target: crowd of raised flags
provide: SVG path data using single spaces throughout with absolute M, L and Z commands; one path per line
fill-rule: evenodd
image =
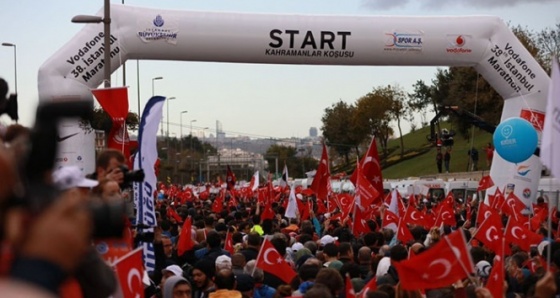
M 327 147 L 323 145 L 322 156 L 313 182 L 307 190 L 300 186 L 290 187 L 287 166 L 283 171 L 282 176 L 275 187 L 270 175 L 263 184 L 257 171 L 248 185 L 240 186 L 228 165 L 226 172 L 225 188 L 220 180 L 216 185 L 183 186 L 159 184 L 155 193 L 157 210 L 163 205 L 167 206 L 166 217 L 182 225 L 176 245 L 177 253 L 181 256 L 195 247 L 193 222 L 191 218 L 177 212 L 178 207 L 187 205 L 196 207 L 203 203 L 209 203 L 211 212 L 218 216 L 224 212 L 230 213 L 242 207 L 252 214 L 258 211 L 261 220 L 276 220 L 297 218 L 301 221 L 314 219 L 338 221 L 351 232 L 356 239 L 370 233 L 388 229 L 395 232 L 390 244 L 409 247 L 416 242 L 422 242 L 417 230 L 431 231 L 435 227 L 444 236 L 419 254 L 410 249 L 408 259 L 392 263 L 398 273 L 400 289 L 409 290 L 421 290 L 448 287 L 461 280 L 470 280 L 474 284 L 487 288 L 493 297 L 505 297 L 504 280 L 512 280 L 506 268 L 508 258 L 521 251 L 530 256 L 523 267 L 531 274 L 542 274 L 542 270 L 549 270 L 560 262 L 560 249 L 557 257 L 552 250 L 558 249 L 552 242 L 560 236 L 558 212 L 541 201 L 528 207 L 512 192 L 507 194 L 504 186 L 494 184 L 490 176 L 483 177 L 480 181 L 478 198 L 483 198 L 482 192 L 493 189 L 493 193 L 486 194 L 486 199 L 472 199 L 458 200 L 450 193 L 442 199 L 421 195 L 413 195 L 403 198 L 396 189 L 385 195 L 382 184 L 382 175 L 375 140 L 373 138 L 369 149 L 359 162 L 350 179 L 355 185 L 355 193 L 332 193 Z M 541 150 L 541 159 L 556 177 L 560 174 L 560 162 L 554 152 L 560 149 L 560 124 L 557 117 L 560 113 L 560 73 L 555 60 Z M 256 261 L 256 267 L 276 276 L 288 285 L 298 275 L 293 266 L 274 247 L 265 236 Z M 477 277 L 477 270 L 471 256 L 472 247 L 483 247 L 493 258 L 491 271 L 482 285 Z M 377 289 L 376 278 L 371 279 L 360 291 L 355 291 L 346 275 L 345 297 L 366 297 L 368 292 Z M 223 241 L 224 249 L 232 255 L 235 251 L 230 226 Z M 549 255 L 531 255 L 531 249 L 538 246 L 540 251 L 547 244 Z M 322 237 L 333 231 L 317 229 L 317 234 Z M 127 255 L 139 262 L 138 253 Z M 138 277 L 142 276 L 142 266 L 138 266 Z M 128 264 L 121 260 L 116 264 Z

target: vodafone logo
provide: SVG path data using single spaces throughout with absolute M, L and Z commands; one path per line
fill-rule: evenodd
M 449 45 L 446 49 L 447 54 L 448 53 L 455 54 L 469 54 L 473 51 L 472 50 L 468 45 L 473 36 L 461 34 L 449 34 L 451 35 L 447 35 L 447 38 Z

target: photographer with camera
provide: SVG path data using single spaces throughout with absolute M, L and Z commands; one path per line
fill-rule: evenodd
M 97 156 L 96 162 L 96 170 L 92 178 L 96 178 L 99 182 L 105 179 L 113 180 L 119 183 L 119 185 L 122 185 L 124 181 L 124 174 L 122 170 L 123 166 L 125 166 L 125 158 L 123 154 L 119 151 L 114 149 L 106 149 Z

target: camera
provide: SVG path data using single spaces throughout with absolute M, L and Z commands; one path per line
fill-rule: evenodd
M 144 180 L 145 176 L 144 172 L 142 169 L 134 171 L 129 171 L 128 167 L 125 165 L 120 165 L 119 168 L 123 174 L 123 182 L 120 186 L 122 190 L 123 189 L 130 188 L 133 182 L 141 182 Z
M 41 103 L 37 109 L 35 125 L 32 129 L 28 140 L 23 146 L 23 156 L 18 167 L 23 188 L 22 193 L 12 198 L 14 204 L 25 207 L 30 213 L 35 214 L 39 213 L 47 207 L 60 196 L 60 190 L 55 187 L 48 178 L 54 169 L 57 146 L 58 125 L 60 120 L 67 118 L 91 118 L 93 114 L 93 102 L 76 101 L 74 102 L 63 102 Z M 125 206 L 123 201 L 115 203 L 90 203 L 87 207 L 93 221 L 93 238 L 121 237 L 125 226 Z

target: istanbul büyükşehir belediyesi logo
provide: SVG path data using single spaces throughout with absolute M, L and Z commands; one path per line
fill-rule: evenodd
M 163 17 L 162 19 L 161 15 L 157 15 L 155 19 L 153 21 L 154 26 L 158 27 L 162 27 L 165 23 Z
M 157 14 L 154 19 L 146 20 L 139 21 L 139 29 L 137 32 L 137 36 L 145 43 L 158 41 L 162 40 L 168 43 L 173 44 L 177 44 L 178 29 L 177 22 L 172 19 L 170 21 L 168 17 L 165 18 L 161 15 Z

